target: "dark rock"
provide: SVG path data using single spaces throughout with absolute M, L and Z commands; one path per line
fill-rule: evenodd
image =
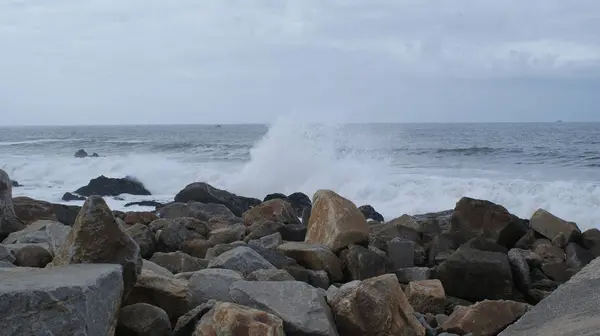
M 147 226 L 156 234 L 157 250 L 161 252 L 173 252 L 179 250 L 182 243 L 196 239 L 203 239 L 208 232 L 205 222 L 189 217 L 180 217 L 182 218 L 168 219 L 159 219 L 152 222 Z
M 307 226 L 304 224 L 289 224 L 287 225 L 283 225 L 280 230 L 283 239 L 287 241 L 304 241 L 307 233 Z
M 379 213 L 370 205 L 363 205 L 358 208 L 358 210 L 362 212 L 364 216 L 367 220 L 370 219 L 374 220 L 378 222 L 384 222 L 384 217 Z
M 591 252 L 587 251 L 576 243 L 570 243 L 565 247 L 566 259 L 566 266 L 571 269 L 578 271 L 580 270 L 588 264 L 594 259 L 594 255 Z
M 494 252 L 498 252 L 506 254 L 508 253 L 508 249 L 500 245 L 496 244 L 494 240 L 488 238 L 482 237 L 474 237 L 461 246 L 464 247 L 483 251 Z
M 206 204 L 198 202 L 183 203 L 175 202 L 164 206 L 157 210 L 156 215 L 161 218 L 168 219 L 183 217 L 191 217 L 203 221 L 207 221 L 214 217 L 223 218 L 235 218 L 235 215 L 225 206 L 221 204 L 210 203 Z
M 143 258 L 148 258 L 152 256 L 156 251 L 156 244 L 155 237 L 151 230 L 145 224 L 138 223 L 128 228 L 125 230 L 138 245 L 140 248 L 140 253 Z
M 399 238 L 395 238 L 387 242 L 387 246 L 388 256 L 393 266 L 394 270 L 398 269 L 414 267 L 415 253 L 415 247 L 417 244 L 413 241 L 405 239 Z
M 261 201 L 257 199 L 242 197 L 214 187 L 206 183 L 201 182 L 197 182 L 188 185 L 175 196 L 175 202 L 181 202 L 185 203 L 192 202 L 210 203 L 223 204 L 233 212 L 237 216 L 241 217 L 246 210 L 261 203 Z
M 71 227 L 62 224 L 54 221 L 42 220 L 31 224 L 19 231 L 11 233 L 3 242 L 3 244 L 19 244 L 32 243 L 47 244 L 49 252 L 53 255 L 58 248 L 64 243 L 71 230 Z
M 146 225 L 148 225 L 155 220 L 159 219 L 158 218 L 153 212 L 141 211 L 143 212 L 129 212 L 125 213 L 125 215 L 123 219 L 126 224 L 129 225 L 133 225 L 139 223 Z
M 142 183 L 131 177 L 119 178 L 110 178 L 103 176 L 90 180 L 87 186 L 77 189 L 74 193 L 84 196 L 98 195 L 101 196 L 117 196 L 121 194 L 142 195 L 151 195 L 151 193 L 146 189 Z
M 297 214 L 302 214 L 304 209 L 309 208 L 309 210 L 312 206 L 312 203 L 310 198 L 305 194 L 300 192 L 296 192 L 289 195 L 288 195 L 287 199 L 290 203 Z M 303 222 L 303 223 L 307 224 L 309 222 Z
M 500 299 L 513 297 L 513 281 L 511 269 L 507 256 L 503 253 L 482 251 L 465 248 L 460 248 L 449 258 L 438 266 L 435 272 L 438 279 L 442 281 L 447 294 L 453 296 L 473 301 L 478 301 L 488 299 Z
M 51 253 L 45 248 L 38 245 L 32 244 L 28 244 L 14 251 L 13 252 L 15 259 L 14 263 L 16 266 L 27 267 L 35 267 L 42 268 L 52 261 L 53 257 Z
M 301 224 L 297 214 L 288 202 L 280 199 L 273 199 L 260 204 L 259 204 L 244 212 L 243 217 L 243 222 L 247 227 L 259 222 L 268 221 L 278 222 L 284 224 Z
M 116 336 L 171 336 L 171 324 L 168 315 L 163 309 L 144 303 L 139 303 L 121 308 L 116 332 Z
M 430 213 L 415 215 L 411 216 L 418 222 L 418 231 L 422 233 L 426 237 L 430 236 L 433 237 L 443 232 L 448 232 L 451 226 L 451 221 L 454 210 L 452 209 L 439 212 Z
M 343 276 L 341 262 L 335 254 L 324 245 L 311 243 L 297 242 L 289 242 L 278 246 L 277 250 L 287 256 L 296 260 L 301 265 L 309 269 L 318 271 L 321 270 L 326 271 L 330 278 L 334 281 L 339 281 L 343 280 Z
M 252 272 L 246 278 L 246 280 L 251 281 L 293 281 L 295 280 L 290 273 L 284 270 L 276 270 L 263 269 Z
M 13 254 L 10 249 L 9 249 L 5 246 L 1 244 L 0 245 L 0 262 L 7 262 L 12 264 L 15 260 L 15 258 Z
M 350 245 L 347 250 L 343 250 L 340 255 L 341 260 L 348 278 L 354 280 L 363 280 L 385 274 L 387 271 L 388 260 L 376 253 L 362 246 L 356 245 Z
M 81 149 L 75 152 L 74 157 L 79 158 L 84 158 L 89 156 L 87 152 L 85 150 Z
M 224 269 L 206 269 L 194 273 L 189 280 L 189 289 L 191 297 L 191 302 L 192 306 L 195 306 L 203 304 L 213 299 L 217 301 L 232 302 L 232 299 L 229 293 L 229 289 L 232 284 L 243 279 L 241 273 L 232 270 Z
M 302 266 L 298 265 L 289 265 L 282 268 L 286 271 L 296 280 L 299 281 L 304 282 L 316 288 L 321 288 L 325 289 L 328 287 L 330 282 L 326 272 L 322 271 L 318 271 L 307 269 Z
M 406 225 L 408 221 L 416 225 L 416 221 L 409 216 L 402 216 L 404 217 L 397 218 L 390 222 L 383 224 L 374 224 L 369 226 L 369 244 L 374 246 L 382 250 L 387 251 L 387 243 L 394 238 L 401 238 L 417 242 L 421 241 L 421 234 L 414 228 Z
M 21 185 L 18 181 L 14 180 L 11 180 L 11 183 L 12 187 L 21 187 L 24 185 Z
M 583 246 L 591 252 L 594 257 L 600 257 L 600 230 L 594 228 L 586 231 L 582 234 L 582 242 Z
M 525 250 L 529 249 L 533 249 L 533 245 L 534 243 L 538 237 L 536 235 L 534 230 L 530 229 L 529 229 L 524 236 L 521 237 L 517 242 L 515 246 L 515 248 L 523 249 Z
M 576 224 L 568 222 L 542 209 L 538 209 L 532 216 L 530 220 L 531 228 L 548 239 L 552 240 L 558 235 L 563 234 L 567 242 L 572 242 L 580 238 L 581 232 Z
M 301 221 L 304 226 L 308 226 L 308 224 L 310 220 L 310 216 L 312 211 L 312 207 L 306 207 L 302 210 L 301 217 Z
M 173 336 L 189 336 L 193 333 L 196 326 L 203 316 L 211 310 L 214 306 L 216 302 L 215 300 L 211 300 L 196 307 L 185 314 L 178 319 L 175 327 L 173 331 Z
M 240 246 L 248 246 L 245 242 L 237 241 L 234 242 L 225 244 L 221 244 L 215 245 L 207 250 L 205 258 L 209 260 L 211 260 L 215 258 L 228 251 Z
M 86 197 L 73 194 L 69 192 L 67 192 L 62 196 L 61 200 L 69 202 L 70 201 L 85 201 Z
M 285 195 L 281 193 L 273 193 L 265 196 L 265 199 L 264 197 L 263 202 L 266 202 L 273 199 L 280 199 L 286 201 L 288 201 L 288 197 Z
M 134 206 L 153 207 L 161 207 L 163 204 L 157 201 L 152 200 L 150 201 L 144 201 L 130 202 L 125 204 L 124 206 L 127 207 Z
M 530 274 L 530 267 L 525 256 L 529 253 L 533 253 L 531 251 L 514 248 L 508 252 L 508 259 L 512 270 L 513 278 L 516 288 L 523 293 L 527 293 L 532 286 L 532 282 Z
M 236 225 L 231 227 L 213 230 L 209 234 L 209 242 L 216 245 L 221 244 L 225 244 L 243 240 L 245 233 L 245 229 L 243 225 Z
M 552 261 L 550 262 L 546 262 L 542 264 L 541 269 L 545 275 L 546 275 L 551 279 L 561 283 L 568 281 L 575 272 L 575 271 L 567 269 L 567 265 L 563 262 Z
M 428 265 L 432 266 L 436 265 L 436 256 L 441 253 L 446 253 L 454 250 L 459 246 L 455 246 L 455 244 L 448 234 L 440 234 L 442 235 L 435 236 L 429 244 L 428 249 Z
M 297 264 L 295 260 L 284 255 L 274 250 L 265 248 L 264 247 L 248 245 L 250 246 L 247 246 L 251 248 L 258 253 L 265 259 L 274 266 L 279 269 L 283 268 L 289 265 L 295 265 Z
M 275 233 L 279 233 L 283 225 L 280 222 L 267 220 L 265 221 L 260 221 L 255 223 L 246 229 L 246 236 L 244 240 L 247 242 L 251 240 L 258 239 Z
M 180 251 L 165 253 L 159 252 L 155 253 L 150 260 L 151 261 L 167 269 L 174 274 L 188 272 L 192 272 L 202 270 L 208 267 L 209 261 L 202 259 L 193 257 L 187 254 Z
M 417 281 L 421 281 L 430 279 L 432 271 L 430 268 L 424 267 L 413 267 L 409 268 L 405 268 L 396 270 L 393 272 L 397 277 L 400 283 L 406 284 L 410 282 Z
M 4 170 L 0 169 L 0 240 L 2 240 L 11 233 L 21 230 L 26 226 L 23 220 L 19 218 L 13 203 L 12 192 L 12 184 L 8 175 Z
M 263 237 L 259 239 L 251 240 L 247 243 L 251 246 L 256 246 L 261 247 L 267 249 L 275 249 L 282 244 L 283 244 L 283 240 L 281 234 L 278 232 Z
M 276 269 L 275 267 L 259 254 L 251 248 L 243 246 L 240 246 L 226 252 L 211 260 L 208 265 L 209 268 L 222 268 L 234 270 L 240 272 L 244 277 L 259 269 Z

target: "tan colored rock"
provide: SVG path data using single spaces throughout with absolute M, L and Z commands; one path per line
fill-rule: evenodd
M 365 280 L 354 286 L 342 287 L 329 302 L 332 309 L 340 335 L 367 336 L 383 335 L 390 336 L 422 336 L 426 334 L 424 328 L 414 315 L 414 311 L 403 292 L 396 276 L 392 274 L 388 274 Z
M 554 215 L 543 209 L 538 209 L 532 216 L 530 220 L 530 225 L 532 229 L 547 238 L 551 240 L 559 235 L 563 235 L 567 243 L 573 241 L 582 234 L 576 224 L 568 222 Z
M 335 253 L 351 244 L 360 243 L 367 241 L 369 236 L 369 229 L 363 214 L 358 209 L 355 204 L 332 191 L 328 190 L 318 190 L 313 197 L 313 204 L 307 232 L 305 242 L 312 243 L 321 243 L 328 247 Z
M 447 332 L 460 334 L 461 335 L 469 333 L 479 336 L 495 336 L 526 313 L 530 306 L 526 304 L 517 302 L 500 300 L 496 301 L 484 300 L 468 307 L 458 306 L 446 322 L 441 325 L 441 329 Z
M 139 223 L 147 225 L 154 221 L 158 219 L 158 217 L 152 212 L 126 212 L 124 220 L 127 225 L 133 225 Z
M 342 281 L 343 277 L 341 261 L 338 258 L 331 250 L 324 245 L 311 243 L 299 242 L 287 242 L 277 247 L 278 251 L 295 260 L 300 264 L 312 270 L 322 270 L 326 271 L 332 281 Z
M 410 282 L 405 290 L 406 295 L 411 306 L 418 312 L 424 314 L 428 313 L 435 314 L 443 314 L 445 309 L 446 297 L 442 283 L 436 279 L 434 280 L 426 280 Z
M 212 310 L 204 315 L 196 327 L 196 329 L 192 336 L 285 336 L 283 329 L 283 321 L 278 317 L 260 310 L 232 303 L 217 302 Z
M 267 221 L 280 222 L 286 224 L 299 224 L 301 223 L 291 204 L 281 199 L 273 199 L 262 203 L 246 211 L 243 215 L 243 222 L 246 226 L 250 226 L 258 222 Z

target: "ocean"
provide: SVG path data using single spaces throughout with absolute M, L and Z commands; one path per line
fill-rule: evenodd
M 462 195 L 497 202 L 519 217 L 529 218 L 536 209 L 543 208 L 586 229 L 600 226 L 600 123 L 390 124 L 303 124 L 296 118 L 284 118 L 267 125 L 98 126 L 40 127 L 0 127 L 0 167 L 25 186 L 13 189 L 14 196 L 24 196 L 59 203 L 63 194 L 85 185 L 93 178 L 103 175 L 111 177 L 135 176 L 154 194 L 146 197 L 123 195 L 123 200 L 106 198 L 111 208 L 124 210 L 124 203 L 140 200 L 170 201 L 179 190 L 194 181 L 203 181 L 240 195 L 262 198 L 268 193 L 301 191 L 311 196 L 318 188 L 332 189 L 359 205 L 370 204 L 388 220 L 404 214 L 414 214 L 451 209 Z M 73 154 L 80 149 L 97 153 L 102 157 L 78 159 Z

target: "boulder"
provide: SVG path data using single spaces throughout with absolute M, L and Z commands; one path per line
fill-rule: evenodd
M 126 212 L 125 215 L 124 222 L 128 225 L 133 225 L 139 223 L 147 225 L 159 218 L 152 212 Z
M 254 250 L 248 247 L 240 246 L 224 253 L 210 261 L 208 265 L 209 268 L 223 268 L 237 271 L 243 274 L 244 277 L 259 269 L 277 269 Z
M 532 254 L 534 253 L 530 251 L 514 248 L 508 252 L 508 258 L 513 274 L 513 278 L 516 288 L 523 293 L 527 293 L 532 286 L 532 282 L 530 274 L 531 269 L 527 260 L 527 255 L 531 253 Z
M 295 265 L 297 264 L 296 260 L 288 257 L 280 253 L 275 250 L 265 248 L 258 246 L 251 246 L 247 246 L 251 248 L 259 254 L 266 260 L 274 266 L 280 269 L 290 265 Z
M 69 226 L 73 226 L 75 219 L 81 208 L 78 206 L 70 206 L 62 204 L 53 204 L 48 202 L 36 200 L 26 197 L 15 197 L 13 200 L 14 210 L 16 215 L 24 224 L 28 225 L 39 220 L 49 220 L 56 221 Z
M 121 308 L 116 333 L 117 336 L 170 336 L 172 331 L 168 315 L 163 309 L 144 303 L 138 303 Z
M 511 214 L 503 207 L 488 201 L 464 197 L 457 202 L 451 221 L 451 231 L 459 233 L 469 238 L 481 236 L 493 239 L 498 244 L 508 248 L 514 247 L 516 243 L 527 231 L 528 227 L 526 222 Z
M 330 286 L 330 282 L 327 273 L 324 271 L 316 271 L 304 268 L 303 266 L 297 265 L 284 266 L 284 270 L 288 272 L 295 280 L 306 283 L 316 288 L 321 288 L 325 289 Z
M 118 265 L 100 264 L 79 264 L 58 267 L 50 269 L 36 269 L 24 271 L 0 271 L 0 328 L 2 335 L 10 336 L 31 335 L 78 335 L 101 336 L 114 334 L 123 291 L 122 267 Z
M 6 248 L 5 246 L 0 244 L 0 262 L 5 262 L 10 263 L 12 264 L 15 260 L 15 258 L 10 249 Z
M 145 207 L 155 207 L 155 208 L 163 206 L 163 204 L 157 201 L 151 200 L 153 201 L 149 201 L 145 200 L 146 201 L 142 201 L 130 202 L 125 204 L 124 207 L 138 206 Z
M 174 252 L 180 249 L 181 244 L 187 241 L 204 238 L 208 231 L 205 223 L 194 218 L 188 217 L 180 217 L 182 218 L 168 219 L 158 219 L 149 224 L 149 228 L 156 234 L 157 250 L 163 252 Z
M 261 201 L 257 199 L 242 197 L 214 187 L 206 183 L 200 182 L 196 182 L 188 185 L 175 196 L 175 202 L 179 202 L 186 203 L 190 202 L 211 203 L 220 204 L 224 205 L 236 215 L 241 217 L 246 210 L 261 203 Z
M 575 271 L 579 271 L 593 260 L 594 258 L 593 254 L 575 243 L 570 243 L 565 247 L 566 261 L 566 266 L 571 269 Z
M 221 244 L 225 244 L 243 240 L 245 233 L 245 228 L 241 225 L 236 225 L 231 227 L 218 229 L 213 230 L 209 232 L 209 237 L 208 241 L 212 244 L 216 245 Z
M 503 253 L 483 251 L 465 248 L 460 248 L 446 260 L 437 267 L 436 272 L 436 276 L 442 283 L 447 295 L 453 296 L 472 301 L 479 301 L 487 299 L 501 299 L 513 297 L 513 281 L 511 269 L 507 256 Z
M 453 209 L 438 212 L 422 214 L 415 215 L 411 216 L 417 221 L 418 225 L 418 231 L 427 237 L 431 236 L 435 236 L 443 232 L 446 232 L 450 230 L 452 218 L 454 211 Z
M 353 280 L 363 280 L 385 274 L 387 270 L 388 259 L 362 246 L 356 245 L 350 245 L 347 250 L 343 250 L 340 254 L 340 258 L 345 272 L 347 275 L 346 277 Z
M 283 325 L 283 321 L 278 317 L 263 311 L 227 302 L 217 302 L 212 309 L 205 314 L 198 323 L 192 336 L 227 335 L 262 336 L 285 336 Z
M 395 238 L 387 242 L 387 254 L 392 266 L 394 270 L 397 269 L 413 267 L 415 266 L 414 259 L 415 261 L 415 248 L 417 244 L 413 241 L 401 238 Z
M 288 199 L 286 195 L 281 193 L 270 193 L 272 194 L 267 194 L 263 200 L 263 202 L 266 202 L 270 200 L 277 199 L 287 201 Z
M 558 217 L 557 217 L 543 209 L 538 209 L 532 216 L 530 220 L 531 228 L 538 233 L 551 240 L 559 235 L 563 235 L 568 243 L 576 240 L 581 236 L 581 232 L 576 224 L 568 222 Z
M 404 335 L 425 336 L 425 330 L 418 320 L 413 316 L 414 311 L 404 294 L 396 277 L 392 274 L 388 274 L 365 280 L 356 285 L 341 289 L 338 293 L 334 295 L 330 303 L 340 335 Z
M 410 282 L 406 288 L 405 293 L 409 303 L 414 309 L 416 311 L 423 314 L 429 313 L 434 314 L 443 314 L 445 310 L 446 300 L 445 292 L 441 282 L 436 279 L 432 280 L 426 280 Z
M 225 218 L 235 218 L 235 216 L 225 205 L 210 203 L 206 204 L 198 202 L 183 203 L 175 202 L 162 207 L 156 211 L 157 216 L 161 218 L 168 219 L 183 217 L 191 217 L 203 221 L 207 221 L 214 217 Z
M 258 222 L 265 221 L 271 221 L 286 224 L 301 224 L 297 214 L 288 202 L 280 199 L 273 199 L 255 206 L 243 213 L 243 222 L 246 226 L 250 226 Z
M 229 293 L 229 289 L 232 284 L 243 279 L 241 273 L 232 270 L 224 269 L 206 269 L 192 273 L 194 274 L 189 278 L 189 289 L 191 297 L 191 303 L 193 307 L 203 304 L 212 299 L 225 302 L 232 302 L 232 299 Z
M 215 299 L 208 302 L 198 306 L 188 312 L 179 318 L 174 328 L 172 336 L 190 336 L 194 331 L 196 326 L 203 316 L 207 313 L 213 308 L 216 303 Z
M 61 199 L 64 201 L 68 202 L 73 201 L 85 201 L 86 197 L 73 194 L 74 193 L 66 192 L 62 197 Z
M 283 225 L 280 230 L 283 239 L 287 241 L 305 241 L 308 229 L 306 224 L 289 224 L 287 225 Z
M 334 336 L 338 335 L 331 311 L 322 294 L 316 289 L 308 284 L 296 281 L 239 281 L 230 286 L 230 294 L 236 303 L 268 312 L 283 319 L 285 335 L 312 336 Z
M 248 245 L 253 246 L 255 246 L 267 249 L 275 249 L 282 244 L 283 244 L 283 239 L 280 233 L 279 232 L 266 236 L 262 237 L 258 239 L 250 240 L 248 241 Z
M 384 217 L 379 213 L 370 205 L 363 205 L 358 208 L 358 209 L 363 215 L 367 220 L 371 219 L 378 222 L 384 222 Z
M 178 251 L 174 252 L 166 253 L 157 252 L 153 254 L 150 260 L 151 261 L 167 269 L 174 274 L 186 272 L 192 272 L 205 269 L 208 265 L 208 261 L 203 259 L 193 257 L 185 253 Z
M 387 251 L 387 243 L 395 238 L 400 238 L 418 243 L 421 239 L 421 235 L 410 223 L 417 223 L 409 216 L 406 215 L 395 219 L 387 223 L 370 225 L 369 228 L 369 240 L 370 244 L 384 251 Z
M 289 195 L 288 194 L 287 201 L 293 206 L 291 207 L 295 210 L 296 214 L 300 215 L 303 214 L 304 209 L 310 209 L 312 205 L 311 199 L 305 194 L 300 192 L 296 192 Z M 305 225 L 307 224 L 306 222 Z
M 18 181 L 14 180 L 11 180 L 11 184 L 13 188 L 17 187 L 21 187 L 24 185 L 21 185 Z
M 550 244 L 542 243 L 540 244 L 536 244 L 534 251 L 534 253 L 538 255 L 545 262 L 564 262 L 566 256 L 564 250 L 556 246 Z
M 225 244 L 221 244 L 215 245 L 207 250 L 205 259 L 211 260 L 215 258 L 228 251 L 240 246 L 249 246 L 245 243 L 240 241 L 236 241 L 231 243 Z
M 592 253 L 592 255 L 596 258 L 600 256 L 600 230 L 593 228 L 583 232 L 581 241 L 584 247 Z
M 475 237 L 471 239 L 464 244 L 461 245 L 461 247 L 464 247 L 483 251 L 494 252 L 498 252 L 507 254 L 509 250 L 503 246 L 497 244 L 494 240 L 484 237 Z
M 431 279 L 431 268 L 425 267 L 409 267 L 407 268 L 402 268 L 394 271 L 394 273 L 398 279 L 400 283 L 406 284 L 413 281 L 418 281 L 427 280 Z
M 131 177 L 119 178 L 109 178 L 102 175 L 100 177 L 90 180 L 87 186 L 82 187 L 76 190 L 74 193 L 79 195 L 86 196 L 96 195 L 103 196 L 117 196 L 122 194 L 141 195 L 151 195 L 150 191 L 147 190 L 142 183 Z
M 202 239 L 195 239 L 183 242 L 179 247 L 181 251 L 190 255 L 197 258 L 205 258 L 208 250 L 214 246 L 213 244 L 206 240 Z
M 313 197 L 313 204 L 305 242 L 312 243 L 320 243 L 325 245 L 334 252 L 337 252 L 351 244 L 360 244 L 368 241 L 369 231 L 365 218 L 352 202 L 329 190 L 318 190 Z
M 246 237 L 243 239 L 247 242 L 277 233 L 281 236 L 280 232 L 283 226 L 281 223 L 273 221 L 259 221 L 246 228 Z
M 328 248 L 324 245 L 320 244 L 297 242 L 289 242 L 281 245 L 276 249 L 285 255 L 294 259 L 301 265 L 313 270 L 322 270 L 326 271 L 330 278 L 334 281 L 339 281 L 343 280 L 343 276 L 341 263 L 337 256 Z
M 89 156 L 87 152 L 85 150 L 81 149 L 75 152 L 74 157 L 79 158 L 84 158 Z
M 49 245 L 49 251 L 53 254 L 65 241 L 71 230 L 71 227 L 62 224 L 54 221 L 40 220 L 29 225 L 22 230 L 12 233 L 2 242 L 5 244 L 36 243 L 43 243 Z
M 295 280 L 290 273 L 284 270 L 261 269 L 253 272 L 249 274 L 246 278 L 246 280 L 251 281 L 293 281 Z
M 150 271 L 159 275 L 172 278 L 175 276 L 172 272 L 165 268 L 148 260 L 143 259 L 142 273 L 144 270 L 149 271 Z
M 148 258 L 152 256 L 157 250 L 157 246 L 155 236 L 152 232 L 148 226 L 141 223 L 138 223 L 134 225 L 125 229 L 125 232 L 137 243 L 140 248 L 140 255 L 144 258 Z
M 443 331 L 456 333 L 462 335 L 469 333 L 480 336 L 492 336 L 496 335 L 525 314 L 529 308 L 529 305 L 517 302 L 500 300 L 496 301 L 486 300 L 467 307 L 458 307 L 440 327 Z
M 8 175 L 4 170 L 0 169 L 0 240 L 2 240 L 11 233 L 24 229 L 25 225 L 22 220 L 18 218 L 13 205 L 12 192 L 12 183 Z
M 65 241 L 55 253 L 55 257 L 48 267 L 52 267 L 70 264 L 89 263 L 111 263 L 123 265 L 124 290 L 123 294 L 125 299 L 136 282 L 142 267 L 142 259 L 140 255 L 140 249 L 136 242 L 130 237 L 116 221 L 109 207 L 100 196 L 92 196 L 87 199 L 75 221 L 74 225 Z
M 12 251 L 16 260 L 13 262 L 16 266 L 27 267 L 35 267 L 42 268 L 52 261 L 53 257 L 51 253 L 45 248 L 39 245 L 35 244 L 17 244 L 20 245 L 24 245 L 19 248 Z

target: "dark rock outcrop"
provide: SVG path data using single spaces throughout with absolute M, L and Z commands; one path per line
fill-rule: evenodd
M 85 150 L 81 149 L 77 151 L 74 155 L 74 157 L 79 158 L 84 158 L 89 156 L 87 152 Z
M 117 196 L 122 194 L 141 195 L 151 195 L 150 191 L 147 190 L 141 182 L 132 177 L 118 178 L 110 178 L 103 175 L 90 181 L 87 186 L 81 187 L 73 193 L 85 196 L 97 195 L 102 196 Z
M 163 206 L 163 204 L 157 201 L 151 200 L 153 201 L 146 201 L 130 202 L 125 204 L 124 206 L 127 207 L 134 206 L 153 207 L 159 207 Z
M 238 196 L 227 191 L 216 188 L 204 182 L 196 182 L 188 185 L 175 196 L 175 202 L 180 202 L 184 203 L 193 202 L 209 203 L 222 204 L 232 211 L 236 216 L 241 217 L 246 210 L 261 203 L 261 201 L 257 199 Z
M 358 208 L 367 220 L 371 219 L 376 221 L 379 222 L 384 222 L 384 217 L 379 213 L 370 205 L 363 205 Z
M 66 192 L 62 197 L 61 199 L 64 201 L 68 202 L 71 201 L 85 201 L 86 197 L 73 194 L 74 193 Z

